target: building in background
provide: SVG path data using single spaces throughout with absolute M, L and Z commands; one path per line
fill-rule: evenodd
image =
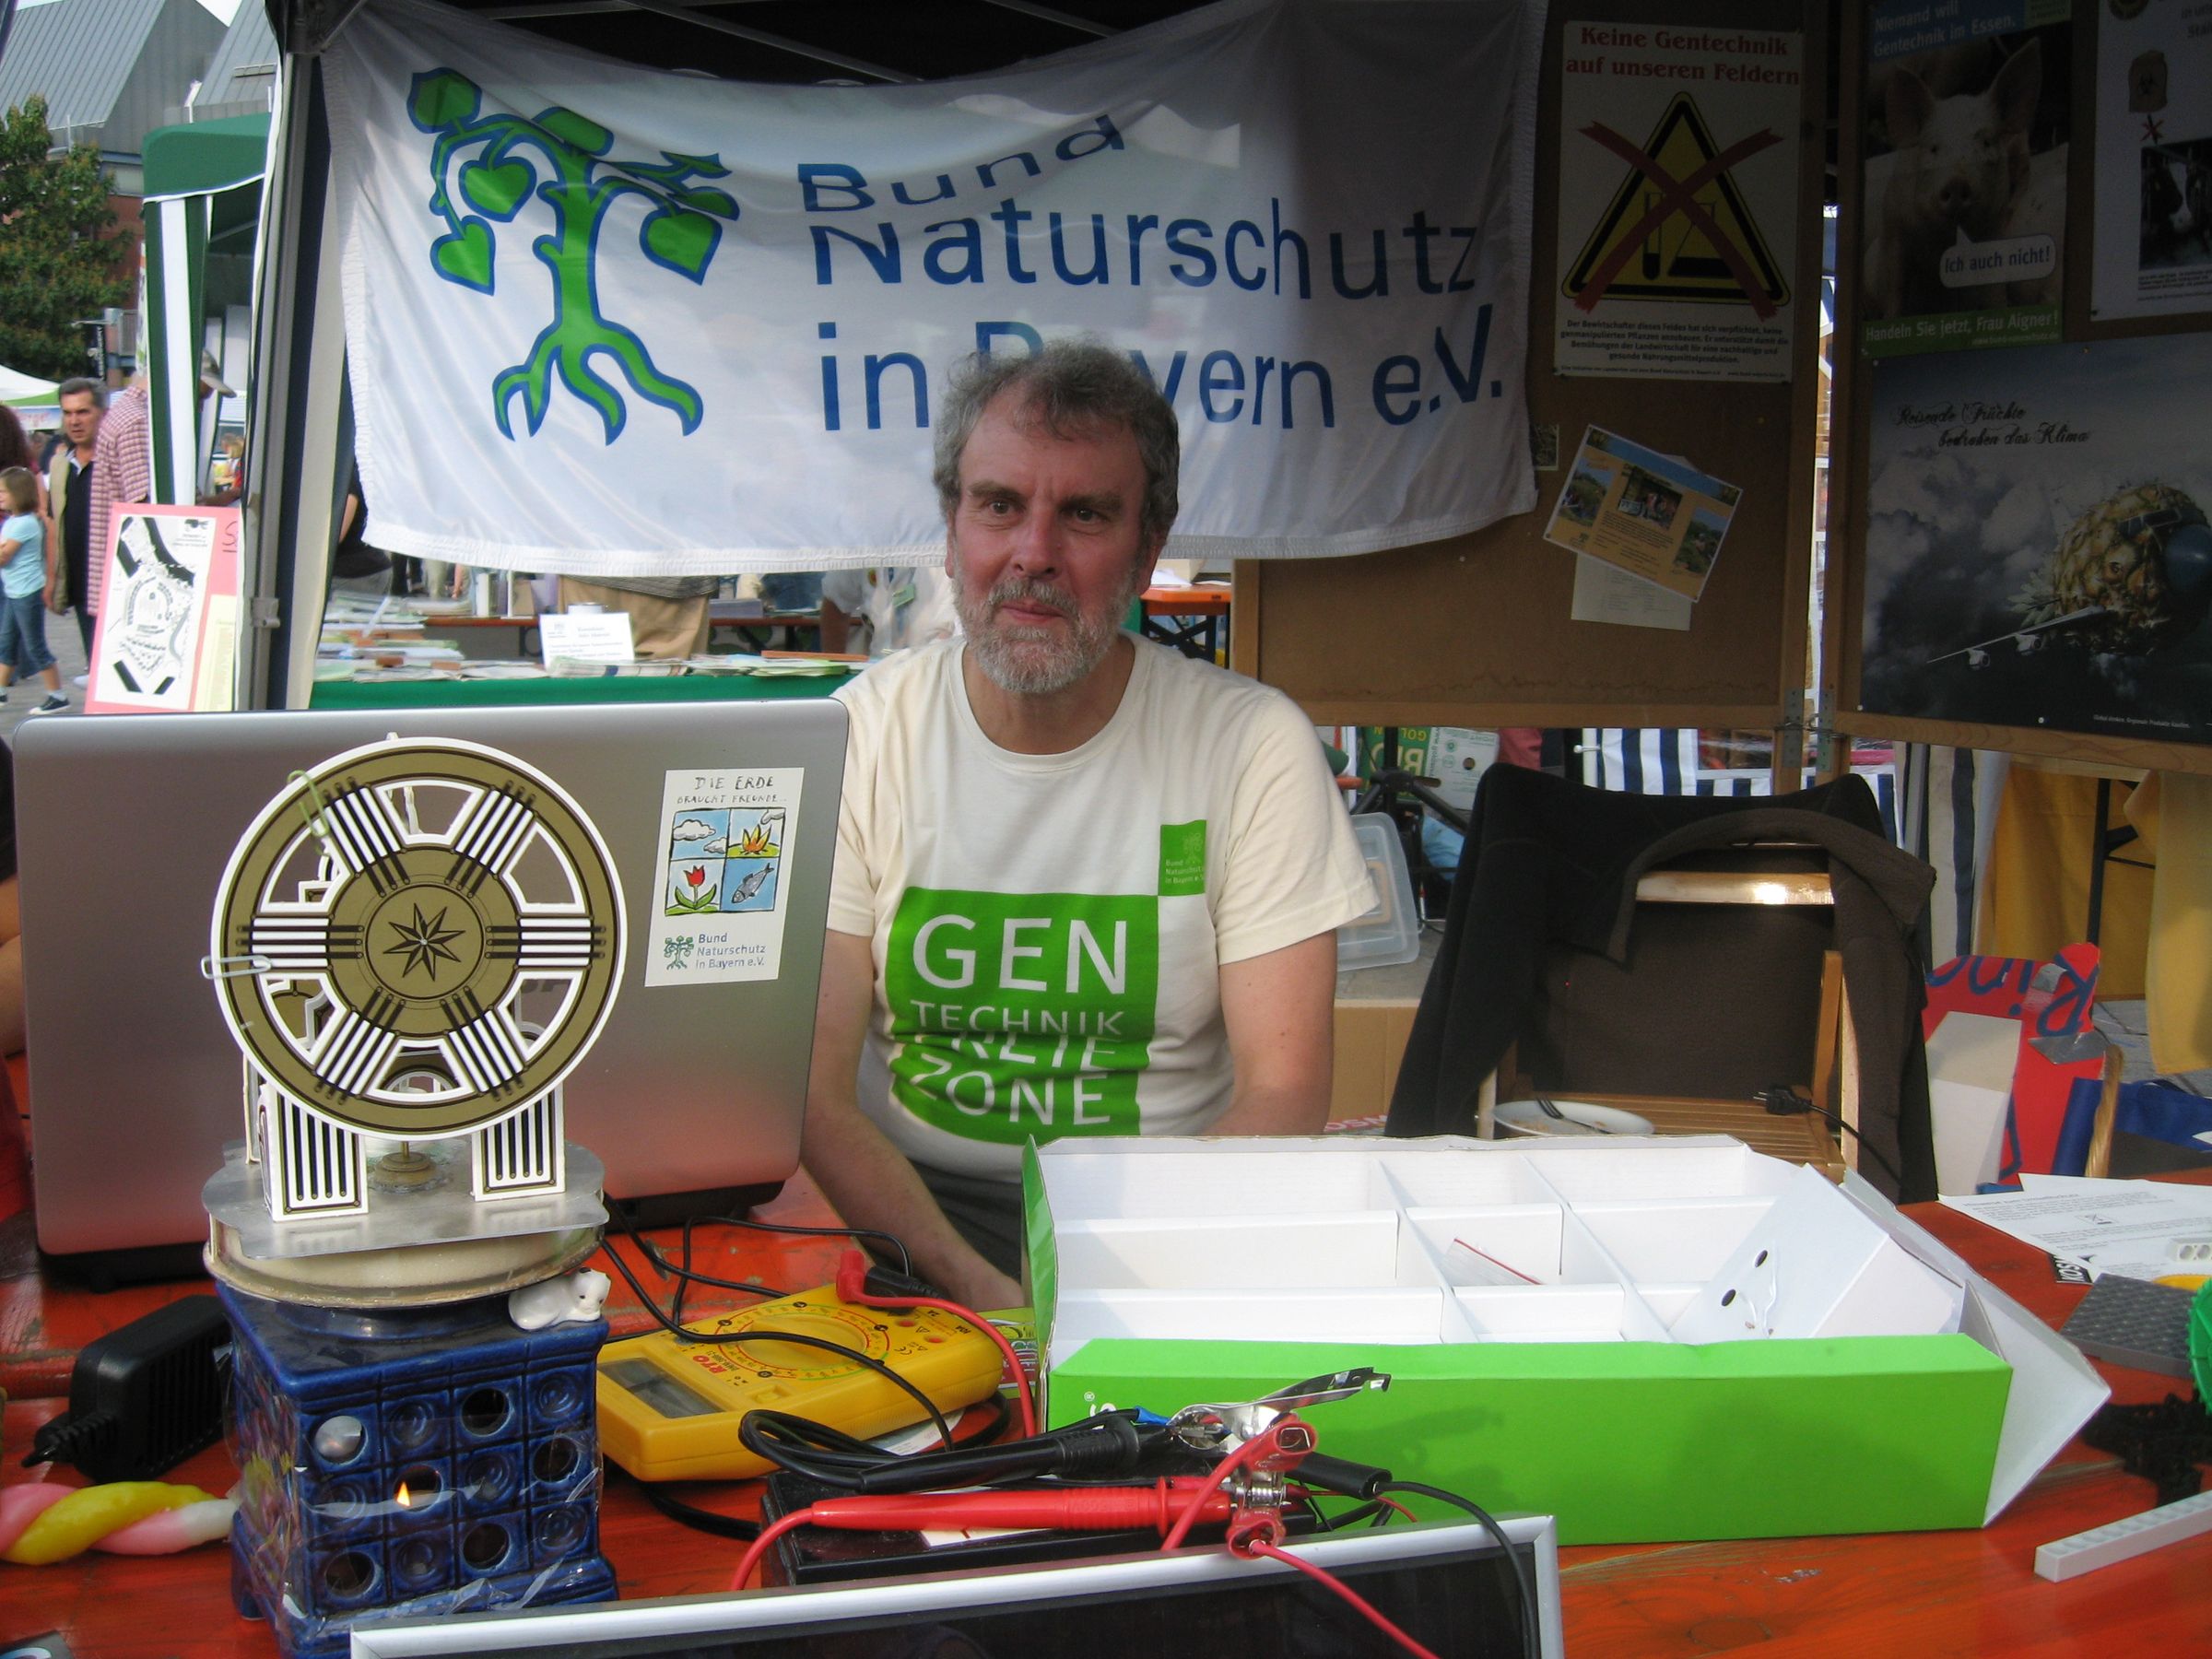
M 150 132 L 179 124 L 265 114 L 274 104 L 277 50 L 259 0 L 243 0 L 229 27 L 196 0 L 41 0 L 16 6 L 0 54 L 0 110 L 18 108 L 36 94 L 46 99 L 49 130 L 56 151 L 89 144 L 107 171 L 123 272 L 136 288 L 143 232 L 146 144 Z M 136 366 L 143 333 L 135 313 L 110 314 L 97 344 L 112 377 Z

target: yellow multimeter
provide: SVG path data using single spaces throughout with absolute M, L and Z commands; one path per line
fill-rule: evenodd
M 942 1411 L 950 1412 L 987 1398 L 1000 1384 L 1004 1360 L 994 1341 L 964 1321 L 936 1309 L 880 1309 L 843 1302 L 828 1286 L 686 1326 L 705 1336 L 763 1331 L 758 1339 L 688 1344 L 665 1331 L 607 1345 L 599 1357 L 596 1387 L 600 1441 L 607 1456 L 640 1479 L 739 1478 L 765 1473 L 771 1465 L 741 1445 L 737 1424 L 753 1408 L 790 1411 L 864 1439 L 921 1420 L 914 1399 L 879 1374 L 825 1347 L 777 1339 L 773 1332 L 815 1338 L 862 1353 L 907 1379 Z

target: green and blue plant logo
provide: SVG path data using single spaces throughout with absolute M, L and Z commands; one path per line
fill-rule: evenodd
M 430 248 L 433 267 L 443 279 L 488 296 L 495 288 L 496 224 L 511 223 L 534 193 L 553 215 L 553 229 L 531 246 L 553 278 L 553 314 L 525 361 L 501 371 L 494 381 L 495 417 L 503 434 L 513 439 L 509 406 L 520 395 L 529 431 L 537 432 L 551 399 L 554 377 L 601 417 L 610 444 L 623 430 L 628 412 L 621 391 L 592 365 L 594 357 L 611 358 L 636 395 L 677 413 L 686 435 L 700 426 L 705 406 L 695 387 L 660 372 L 639 335 L 602 313 L 598 292 L 599 240 L 616 203 L 629 194 L 652 204 L 639 229 L 641 248 L 649 262 L 701 283 L 720 244 L 724 221 L 735 222 L 740 206 L 727 192 L 699 182 L 729 176 L 718 157 L 662 152 L 659 162 L 609 159 L 614 135 L 568 108 L 551 107 L 534 119 L 505 113 L 484 114 L 481 88 L 459 72 L 442 68 L 416 76 L 409 93 L 409 116 L 418 130 L 437 135 L 429 164 L 434 185 L 427 206 L 448 228 Z M 462 207 L 446 183 L 456 159 L 461 160 L 454 184 Z

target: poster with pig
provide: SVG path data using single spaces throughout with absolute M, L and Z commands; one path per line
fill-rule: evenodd
M 2195 414 L 2212 401 L 2212 336 L 2193 334 L 1878 362 L 1872 372 L 1860 708 L 1885 714 L 2164 741 L 2212 742 L 2212 458 Z
M 2200 0 L 2170 0 L 2162 5 L 2113 6 L 2100 20 L 2095 74 L 2093 252 L 2090 276 L 2090 313 L 2100 321 L 2212 311 L 2212 6 Z
M 1862 347 L 1871 357 L 2025 345 L 2061 338 L 2072 41 L 2067 0 L 1885 0 L 1868 12 L 1862 288 Z

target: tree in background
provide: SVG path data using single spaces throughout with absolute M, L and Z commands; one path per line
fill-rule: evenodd
M 118 275 L 120 247 L 111 232 L 115 218 L 108 204 L 109 182 L 95 149 L 86 145 L 52 158 L 46 100 L 36 94 L 0 119 L 0 362 L 21 372 L 57 380 L 87 372 L 86 335 L 78 322 L 128 300 L 128 283 Z

